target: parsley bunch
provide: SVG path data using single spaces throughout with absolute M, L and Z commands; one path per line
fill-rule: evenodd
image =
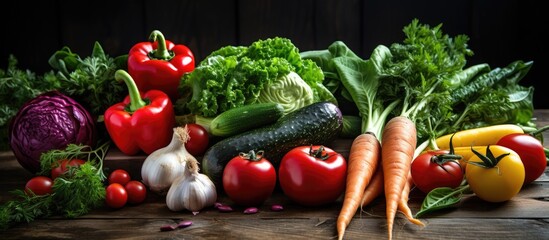
M 80 145 L 70 144 L 65 150 L 51 150 L 41 155 L 42 174 L 51 172 L 52 167 L 54 162 L 65 159 L 87 159 L 86 163 L 76 168 L 69 168 L 69 172 L 55 179 L 51 194 L 38 196 L 33 194 L 29 195 L 24 191 L 19 189 L 12 191 L 16 198 L 0 206 L 0 230 L 5 230 L 15 223 L 30 222 L 38 218 L 43 218 L 58 214 L 68 218 L 74 218 L 86 214 L 92 209 L 102 206 L 104 202 L 106 193 L 104 185 L 105 175 L 103 171 L 103 161 L 109 148 L 109 141 L 94 149 L 86 145 Z

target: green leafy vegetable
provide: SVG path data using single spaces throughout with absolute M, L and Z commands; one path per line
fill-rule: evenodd
M 451 110 L 450 106 L 440 106 L 439 102 L 449 95 L 443 80 L 456 76 L 462 69 L 466 62 L 465 58 L 473 53 L 467 47 L 467 36 L 461 35 L 451 38 L 441 32 L 441 24 L 433 28 L 427 25 L 420 24 L 416 18 L 409 25 L 404 27 L 406 37 L 402 43 L 395 43 L 388 47 L 381 45 L 377 46 L 366 61 L 358 57 L 341 42 L 334 42 L 328 49 L 329 54 L 325 51 L 306 52 L 301 55 L 314 60 L 326 71 L 333 73 L 335 68 L 338 77 L 345 89 L 342 93 L 348 92 L 356 106 L 363 120 L 362 132 L 370 131 L 380 137 L 383 127 L 388 117 L 397 115 L 406 116 L 413 120 L 419 127 L 417 136 L 423 137 L 429 132 L 425 126 L 433 111 L 438 111 L 437 117 L 447 120 L 447 113 Z
M 382 71 L 381 67 L 383 66 L 384 62 L 391 58 L 391 54 L 388 48 L 379 45 L 372 54 L 369 60 L 363 60 L 359 58 L 339 57 L 333 59 L 343 84 L 352 97 L 362 117 L 362 123 L 361 132 L 373 132 L 378 138 L 381 136 L 382 130 L 387 118 L 398 102 L 398 101 L 385 106 L 384 100 L 377 96 L 380 90 Z
M 383 124 L 389 116 L 400 115 L 408 116 L 415 122 L 418 134 L 418 141 L 423 143 L 418 146 L 416 153 L 420 152 L 438 136 L 464 129 L 502 123 L 513 123 L 532 127 L 533 105 L 533 88 L 520 86 L 519 82 L 530 69 L 532 62 L 516 61 L 503 68 L 490 69 L 489 65 L 484 63 L 466 67 L 466 58 L 474 53 L 467 47 L 468 37 L 460 34 L 452 38 L 442 32 L 442 24 L 431 28 L 415 19 L 402 29 L 406 37 L 402 43 L 394 43 L 388 47 L 381 45 L 375 48 L 369 59 L 363 60 L 355 54 L 342 41 L 336 41 L 325 50 L 310 51 L 301 53 L 302 58 L 315 61 L 322 69 L 326 77 L 324 83 L 334 94 L 339 101 L 354 102 L 363 121 L 361 131 L 380 132 Z
M 117 82 L 114 78 L 114 74 L 117 70 L 125 67 L 127 55 L 123 55 L 115 58 L 106 55 L 100 44 L 95 42 L 93 50 L 90 56 L 83 58 L 74 53 L 66 46 L 52 55 L 49 61 L 50 66 L 56 71 L 56 75 L 59 80 L 58 89 L 62 92 L 78 101 L 86 107 L 92 115 L 97 116 L 102 115 L 107 108 L 116 103 L 121 101 L 127 94 L 127 89 L 123 83 Z
M 284 114 L 287 114 L 298 109 L 311 104 L 314 102 L 314 95 L 311 87 L 295 72 L 290 72 L 289 74 L 282 76 L 275 80 L 268 87 L 263 89 L 257 99 L 257 103 L 267 103 L 272 102 L 279 103 L 284 109 Z
M 88 160 L 77 168 L 69 168 L 69 173 L 56 178 L 52 187 L 53 193 L 48 195 L 39 196 L 33 195 L 27 195 L 23 190 L 16 190 L 12 192 L 17 198 L 0 206 L 0 230 L 4 230 L 17 223 L 26 222 L 30 222 L 38 218 L 48 217 L 57 214 L 70 218 L 78 217 L 87 213 L 92 209 L 103 205 L 105 197 L 105 188 L 103 183 L 106 178 L 103 171 L 103 160 L 107 153 L 109 148 L 109 142 L 106 142 L 96 149 L 92 149 L 88 146 L 71 144 L 64 150 L 51 150 L 41 156 L 42 172 L 50 172 L 54 161 L 64 159 L 80 158 Z
M 288 39 L 276 37 L 264 40 L 258 40 L 247 47 L 241 46 L 227 46 L 213 52 L 207 57 L 190 73 L 183 75 L 179 89 L 184 97 L 186 91 L 192 91 L 191 98 L 176 102 L 178 112 L 187 110 L 191 113 L 205 117 L 214 117 L 220 113 L 235 107 L 256 103 L 264 91 L 273 86 L 275 82 L 293 72 L 297 73 L 308 86 L 313 95 L 313 102 L 328 100 L 335 101 L 331 93 L 321 84 L 324 77 L 322 71 L 313 61 L 301 59 L 298 49 Z M 288 90 L 293 89 L 288 86 Z

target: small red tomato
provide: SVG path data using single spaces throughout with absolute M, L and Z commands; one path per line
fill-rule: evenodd
M 118 183 L 124 186 L 125 185 L 131 180 L 130 174 L 125 170 L 121 169 L 117 169 L 115 170 L 109 174 L 108 181 L 109 184 L 116 183 Z
M 112 183 L 107 186 L 105 199 L 107 206 L 111 207 L 112 208 L 120 208 L 124 206 L 126 204 L 128 199 L 128 195 L 126 190 L 123 185 L 122 185 L 118 183 Z
M 542 175 L 546 169 L 547 163 L 543 145 L 538 139 L 528 134 L 521 134 L 517 133 L 515 134 L 510 134 L 503 137 L 497 142 L 497 145 L 503 146 L 513 150 L 520 156 L 520 158 L 524 165 L 525 171 L 525 176 L 524 185 L 531 183 Z
M 58 177 L 64 174 L 72 167 L 78 167 L 83 164 L 87 162 L 86 161 L 81 159 L 74 159 L 66 160 L 68 159 L 64 159 L 57 161 L 54 167 L 52 168 L 51 173 L 51 178 L 54 180 Z
M 25 188 L 25 192 L 30 196 L 31 192 L 35 194 L 36 195 L 43 195 L 50 194 L 52 191 L 53 182 L 51 178 L 44 176 L 37 176 L 32 178 L 26 183 Z
M 464 177 L 464 173 L 457 159 L 449 159 L 447 158 L 449 151 L 443 150 L 438 150 L 436 151 L 428 151 L 421 154 L 415 158 L 411 164 L 411 175 L 415 185 L 424 193 L 428 193 L 432 190 L 439 187 L 443 187 L 456 188 L 460 185 Z
M 297 203 L 306 206 L 319 206 L 334 202 L 338 198 L 342 195 L 345 188 L 346 177 L 347 173 L 347 163 L 344 157 L 340 154 L 329 148 L 322 146 L 300 146 L 291 150 L 285 154 L 281 161 L 279 169 L 279 181 L 284 194 Z
M 253 150 L 246 154 L 242 153 L 242 154 L 231 159 L 224 168 L 222 180 L 224 190 L 228 197 L 237 204 L 247 207 L 258 206 L 264 203 L 271 195 L 276 185 L 276 171 L 274 167 L 267 159 L 263 158 L 263 150 L 256 153 Z
M 207 130 L 199 124 L 190 123 L 186 124 L 189 132 L 189 140 L 185 144 L 186 149 L 191 155 L 196 156 L 202 156 L 208 147 L 209 141 L 209 136 Z
M 128 203 L 133 204 L 137 204 L 142 203 L 145 199 L 147 195 L 147 191 L 145 186 L 142 182 L 134 180 L 131 180 L 124 186 L 126 190 L 128 197 Z

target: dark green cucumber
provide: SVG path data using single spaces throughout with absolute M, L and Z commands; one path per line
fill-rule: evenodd
M 273 102 L 267 103 L 260 103 L 247 105 L 230 109 L 220 114 L 213 119 L 210 124 L 210 133 L 215 136 L 223 137 L 227 137 L 239 134 L 248 130 L 264 126 L 275 122 L 284 115 L 284 109 L 281 104 Z
M 201 165 L 202 171 L 205 174 L 214 182 L 218 189 L 222 189 L 222 176 L 225 165 L 233 158 L 237 156 L 242 152 L 248 152 L 251 150 L 264 150 L 263 157 L 267 159 L 277 168 L 283 156 L 290 150 L 297 146 L 310 145 L 324 145 L 329 143 L 335 139 L 340 133 L 342 129 L 342 114 L 339 108 L 331 102 L 318 102 L 304 107 L 288 114 L 282 117 L 273 124 L 258 128 L 221 140 L 210 147 L 203 156 Z

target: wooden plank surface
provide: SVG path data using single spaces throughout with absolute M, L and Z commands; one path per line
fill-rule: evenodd
M 242 213 L 243 209 L 236 207 L 234 212 L 222 213 L 212 208 L 206 208 L 196 215 L 186 211 L 172 212 L 166 206 L 164 197 L 149 193 L 146 201 L 142 204 L 114 210 L 105 207 L 94 210 L 88 214 L 75 219 L 66 219 L 57 216 L 46 219 L 39 219 L 28 224 L 19 224 L 5 231 L 0 231 L 0 239 L 73 239 L 77 238 L 92 239 L 258 239 L 334 239 L 336 235 L 335 223 L 341 204 L 341 199 L 330 205 L 321 207 L 302 207 L 295 204 L 277 191 L 266 203 L 259 208 L 260 212 L 252 215 Z M 397 218 L 394 233 L 394 239 L 549 239 L 549 170 L 537 180 L 526 187 L 513 199 L 504 203 L 488 203 L 470 195 L 465 196 L 458 207 L 437 212 L 421 218 L 428 226 L 422 228 L 412 225 L 399 214 Z M 354 217 L 346 232 L 345 239 L 383 239 L 387 237 L 385 215 L 385 204 L 382 198 L 378 198 Z M 12 198 L 9 191 L 23 187 L 26 181 L 32 176 L 19 165 L 10 152 L 0 152 L 0 204 Z M 125 157 L 118 152 L 110 152 L 105 164 L 110 168 L 121 167 L 127 169 L 133 174 L 138 174 L 144 156 Z M 175 224 L 181 220 L 192 220 L 193 226 L 169 232 L 160 232 L 160 227 L 167 224 Z M 410 196 L 410 206 L 413 212 L 418 212 L 424 194 L 414 189 Z M 536 110 L 535 115 L 539 126 L 549 125 L 549 110 Z M 346 139 L 333 142 L 333 148 L 346 153 L 352 141 Z M 285 209 L 281 212 L 273 212 L 268 208 L 273 204 L 282 204 Z M 230 202 L 226 196 L 220 196 L 219 202 Z M 544 133 L 545 138 L 549 140 L 549 133 Z

